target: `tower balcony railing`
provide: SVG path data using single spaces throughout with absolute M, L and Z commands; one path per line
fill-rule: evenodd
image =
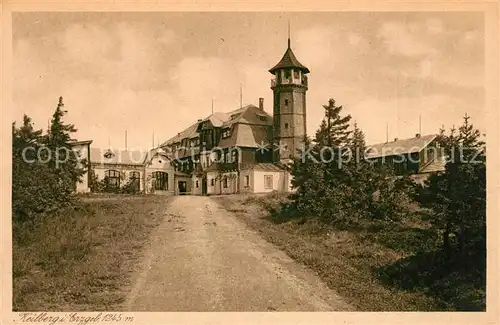
M 274 87 L 279 84 L 284 85 L 291 84 L 295 84 L 305 86 L 307 87 L 308 85 L 308 81 L 306 76 L 304 76 L 303 75 L 302 80 L 289 78 L 287 79 L 282 79 L 281 82 L 278 83 L 277 78 L 271 79 L 271 87 Z

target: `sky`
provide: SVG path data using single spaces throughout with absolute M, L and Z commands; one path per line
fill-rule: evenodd
M 213 98 L 215 111 L 227 112 L 240 107 L 240 84 L 244 104 L 258 105 L 258 98 L 263 97 L 266 112 L 272 114 L 271 68 L 280 60 L 287 47 L 288 25 L 290 20 L 292 49 L 299 61 L 310 69 L 307 97 L 307 126 L 309 135 L 313 136 L 324 115 L 323 105 L 332 97 L 365 133 L 368 144 L 384 142 L 388 133 L 389 139 L 413 137 L 420 129 L 422 134 L 436 133 L 443 124 L 446 128 L 461 124 L 464 113 L 471 116 L 472 123 L 485 132 L 485 84 L 484 15 L 479 12 L 346 12 L 290 13 L 268 12 L 154 13 L 26 12 L 13 14 L 13 94 L 14 118 L 20 122 L 24 113 L 32 118 L 36 127 L 45 129 L 58 101 L 59 96 L 63 96 L 67 114 L 66 121 L 74 124 L 78 130 L 75 136 L 78 140 L 93 140 L 93 147 L 125 147 L 125 130 L 128 135 L 128 148 L 148 148 L 164 141 L 211 113 Z

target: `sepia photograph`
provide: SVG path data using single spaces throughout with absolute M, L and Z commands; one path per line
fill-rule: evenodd
M 12 311 L 19 313 L 21 322 L 132 323 L 122 312 L 424 312 L 486 311 L 486 156 L 490 138 L 487 109 L 486 19 L 483 11 L 282 11 L 201 12 L 185 11 L 12 11 L 11 114 L 11 129 Z M 92 319 L 79 318 L 79 312 L 97 312 Z M 60 320 L 52 319 L 47 312 L 63 312 Z

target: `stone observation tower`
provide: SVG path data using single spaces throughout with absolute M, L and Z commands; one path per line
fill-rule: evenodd
M 273 144 L 281 149 L 274 151 L 274 161 L 288 162 L 290 158 L 299 154 L 297 150 L 302 148 L 306 135 L 306 92 L 308 88 L 307 74 L 311 71 L 300 63 L 295 56 L 291 48 L 290 36 L 288 39 L 288 47 L 281 60 L 272 68 L 268 71 L 275 76 L 271 81 L 271 87 L 274 96 L 273 109 Z

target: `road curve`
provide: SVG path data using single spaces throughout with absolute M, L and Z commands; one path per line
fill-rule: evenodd
M 123 309 L 129 311 L 281 311 L 342 311 L 353 310 L 336 293 L 332 291 L 311 271 L 293 260 L 274 246 L 266 241 L 218 204 L 208 197 L 194 196 L 179 196 L 170 199 L 165 209 L 165 218 L 153 234 L 144 255 L 142 262 L 133 278 L 133 286 Z

